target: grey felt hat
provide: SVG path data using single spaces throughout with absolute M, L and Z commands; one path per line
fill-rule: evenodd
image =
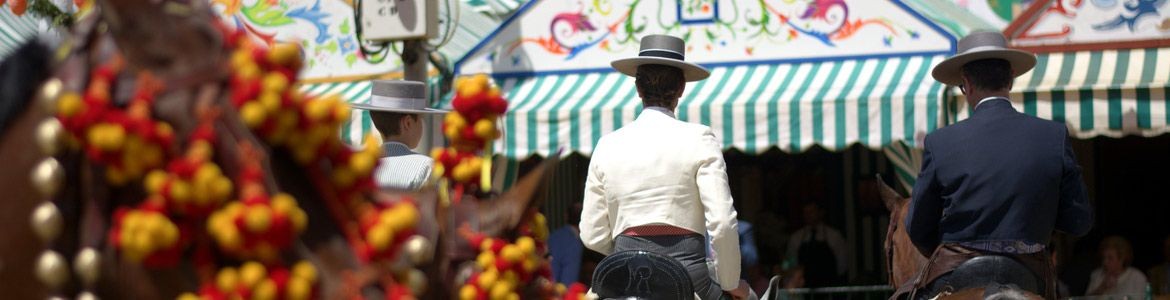
M 414 81 L 392 80 L 374 80 L 372 83 L 372 90 L 371 97 L 368 103 L 351 103 L 350 106 L 357 109 L 376 111 L 408 113 L 437 114 L 445 113 L 448 111 L 430 108 L 427 102 L 425 84 Z
M 697 81 L 705 79 L 711 74 L 705 67 L 685 61 L 685 42 L 680 38 L 667 35 L 649 35 L 641 38 L 639 56 L 615 60 L 611 62 L 612 67 L 625 75 L 636 76 L 637 67 L 646 64 L 655 64 L 676 67 L 682 70 L 686 81 Z
M 1028 52 L 1007 48 L 1007 42 L 1002 33 L 993 31 L 976 31 L 969 34 L 959 41 L 957 54 L 943 61 L 933 68 L 932 75 L 937 81 L 950 85 L 962 85 L 961 69 L 964 65 L 970 62 L 982 59 L 998 58 L 1009 62 L 1017 77 L 1031 70 L 1036 65 L 1036 58 L 1034 54 Z

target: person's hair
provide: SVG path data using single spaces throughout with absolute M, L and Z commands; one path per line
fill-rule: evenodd
M 1009 62 L 1003 59 L 992 58 L 976 60 L 963 65 L 961 69 L 962 75 L 970 80 L 971 86 L 964 87 L 968 90 L 995 91 L 999 91 L 1008 89 L 1014 79 L 1013 71 Z
M 401 121 L 404 117 L 410 117 L 417 120 L 420 117 L 416 114 L 412 114 L 391 112 L 370 111 L 371 120 L 377 130 L 384 136 L 392 136 L 401 134 L 402 127 L 400 127 Z
M 671 107 L 672 103 L 680 96 L 680 92 L 685 86 L 685 78 L 681 69 L 665 65 L 649 64 L 638 66 L 636 73 L 636 78 L 635 83 L 642 98 L 643 105 L 648 106 Z
M 1106 237 L 1101 243 L 1099 251 L 1103 254 L 1106 250 L 1110 249 L 1117 252 L 1123 262 L 1123 266 L 1129 266 L 1133 257 L 1132 248 L 1128 240 L 1120 236 L 1112 236 Z

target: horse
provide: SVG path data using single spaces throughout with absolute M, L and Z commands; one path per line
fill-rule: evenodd
M 891 187 L 878 175 L 878 193 L 884 204 L 890 212 L 888 226 L 884 244 L 888 282 L 893 288 L 898 289 L 914 284 L 920 273 L 928 262 L 928 258 L 922 255 L 914 246 L 905 229 L 904 220 L 908 213 L 911 197 L 903 197 Z M 937 295 L 928 295 L 932 298 L 945 299 L 1044 299 L 1041 296 L 1010 286 L 1011 282 L 1001 282 L 997 284 L 992 282 L 985 285 L 962 288 L 955 290 L 943 291 Z
M 131 261 L 125 249 L 117 249 L 115 233 L 126 207 L 145 207 L 151 184 L 144 173 L 133 179 L 103 161 L 102 152 L 79 149 L 77 137 L 68 137 L 54 113 L 61 113 L 62 91 L 107 92 L 113 107 L 151 116 L 161 124 L 153 130 L 175 137 L 172 142 L 159 144 L 163 152 L 180 157 L 202 153 L 206 160 L 219 166 L 223 178 L 237 182 L 228 200 L 247 194 L 289 194 L 304 213 L 307 225 L 266 267 L 302 260 L 316 269 L 310 295 L 322 298 L 395 298 L 456 299 L 479 249 L 462 232 L 506 239 L 516 238 L 535 217 L 557 159 L 548 159 L 503 193 L 470 192 L 453 195 L 444 202 L 440 186 L 432 185 L 420 191 L 379 190 L 356 183 L 350 185 L 356 192 L 343 192 L 338 178 L 343 159 L 325 157 L 307 162 L 291 142 L 281 146 L 248 125 L 248 112 L 235 106 L 231 69 L 235 40 L 219 25 L 208 1 L 98 0 L 94 12 L 77 21 L 59 47 L 28 45 L 6 60 L 0 78 L 0 155 L 6 162 L 0 173 L 2 200 L 0 235 L 6 242 L 0 249 L 0 289 L 6 297 L 28 299 L 61 296 L 69 298 L 149 299 L 174 298 L 214 287 L 224 276 L 214 268 L 239 264 L 242 275 L 245 260 L 216 249 L 210 236 L 196 233 L 213 222 L 196 221 L 177 230 L 186 245 L 170 255 L 177 262 L 161 268 Z M 409 234 L 393 239 L 397 254 L 382 260 L 358 258 L 364 213 L 392 205 L 413 205 L 418 217 Z M 155 101 L 130 110 L 142 95 L 127 86 L 151 86 Z M 117 79 L 118 84 L 96 87 L 85 85 L 98 75 Z M 321 147 L 341 154 L 339 139 L 330 133 Z M 203 149 L 180 139 L 199 136 L 212 146 Z M 548 296 L 549 290 L 520 291 L 525 295 Z M 240 178 L 246 178 L 261 191 L 247 190 Z M 281 271 L 286 278 L 301 273 L 291 268 Z M 171 198 L 179 192 L 170 184 Z M 552 286 L 543 282 L 529 286 Z M 135 161 L 144 156 L 126 156 Z M 292 86 L 286 81 L 272 84 Z

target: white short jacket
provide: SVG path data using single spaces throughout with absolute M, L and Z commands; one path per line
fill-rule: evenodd
M 722 289 L 729 290 L 736 288 L 740 277 L 740 253 L 737 230 L 736 213 L 730 191 L 720 144 L 707 126 L 683 122 L 676 119 L 670 111 L 655 106 L 642 111 L 635 121 L 601 138 L 593 153 L 586 182 L 580 228 L 582 241 L 587 248 L 608 255 L 613 251 L 613 239 L 627 228 L 650 224 L 666 224 L 706 234 L 712 242 L 717 276 Z

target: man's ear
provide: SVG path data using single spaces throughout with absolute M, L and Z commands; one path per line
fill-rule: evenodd
M 415 117 L 412 115 L 407 115 L 399 119 L 400 124 L 399 125 L 400 131 L 403 132 L 407 132 L 412 129 L 416 122 L 412 122 L 412 121 Z
M 1007 90 L 1010 91 L 1013 89 L 1014 83 L 1014 79 L 1019 75 L 1013 67 L 1012 69 L 1012 74 L 1011 72 L 1012 77 L 1013 78 L 1009 80 L 1007 86 Z

